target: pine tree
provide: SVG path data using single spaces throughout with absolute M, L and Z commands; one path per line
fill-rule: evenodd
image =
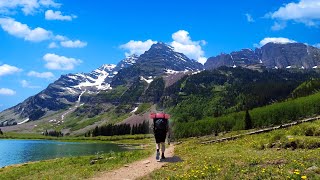
M 248 110 L 246 110 L 245 119 L 245 130 L 252 129 L 252 121 Z

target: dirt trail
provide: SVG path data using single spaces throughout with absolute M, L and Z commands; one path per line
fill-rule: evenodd
M 166 159 L 161 161 L 162 162 L 157 162 L 155 158 L 155 154 L 146 159 L 145 159 L 128 164 L 123 167 L 122 168 L 107 172 L 99 174 L 97 175 L 99 176 L 92 178 L 95 180 L 131 180 L 139 178 L 147 175 L 153 171 L 160 168 L 167 163 L 173 162 L 177 162 L 181 161 L 180 158 L 174 156 L 174 145 L 171 144 L 170 146 L 166 145 L 167 149 L 166 148 L 165 155 Z

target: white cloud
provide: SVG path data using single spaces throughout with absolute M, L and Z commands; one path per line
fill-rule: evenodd
M 55 2 L 55 0 L 39 0 L 39 4 L 40 4 L 47 7 L 53 7 L 58 8 L 62 5 L 60 4 Z
M 35 88 L 40 88 L 40 86 L 33 86 L 29 84 L 31 83 L 27 82 L 29 81 L 23 80 L 20 82 L 22 87 L 26 88 L 37 89 Z
M 65 41 L 69 39 L 65 36 L 60 35 L 56 35 L 54 38 L 54 40 L 63 41 Z
M 320 43 L 313 45 L 315 47 L 320 48 Z
M 268 43 L 272 43 L 283 44 L 291 43 L 295 43 L 296 41 L 286 38 L 280 37 L 268 37 L 264 38 L 262 41 L 261 39 L 259 46 L 260 44 L 260 47 Z
M 16 93 L 14 90 L 6 88 L 0 88 L 0 95 L 15 95 Z
M 281 20 L 285 21 L 289 21 L 291 20 L 296 22 L 303 23 L 308 26 L 315 26 L 319 24 L 320 18 L 320 0 L 301 0 L 298 2 L 292 2 L 281 7 L 276 11 L 274 12 L 268 13 L 266 16 L 273 19 Z
M 0 65 L 0 76 L 12 74 L 22 71 L 22 70 L 14 66 L 13 66 L 6 64 L 2 64 L 4 65 Z
M 77 18 L 77 16 L 73 15 L 62 15 L 61 11 L 59 11 L 47 10 L 45 13 L 45 19 L 48 20 L 55 20 L 70 21 L 75 18 Z
M 270 28 L 274 31 L 276 31 L 284 29 L 286 26 L 286 22 L 280 22 L 282 23 L 276 22 L 274 22 L 274 25 Z
M 45 66 L 45 67 L 49 69 L 56 70 L 70 70 L 74 69 L 75 66 L 80 64 L 82 61 L 78 59 L 70 58 L 64 57 L 66 56 L 61 56 L 54 54 L 49 53 L 45 55 L 44 54 L 43 59 L 47 62 Z
M 14 13 L 17 9 L 21 9 L 22 12 L 26 15 L 34 14 L 38 9 L 48 7 L 55 7 L 57 8 L 61 6 L 61 4 L 57 3 L 53 0 L 1 0 L 0 3 L 0 13 L 6 13 L 4 14 L 10 13 Z
M 38 42 L 50 39 L 52 35 L 52 33 L 51 32 L 39 27 L 32 29 L 29 28 L 28 25 L 18 22 L 11 18 L 0 18 L 0 25 L 4 31 L 5 31 L 14 36 L 19 38 L 23 38 L 25 40 L 34 42 Z
M 50 39 L 52 34 L 51 32 L 39 27 L 35 28 L 35 29 L 30 31 L 25 38 L 25 40 L 36 42 L 39 42 Z
M 87 46 L 87 42 L 83 42 L 79 40 L 72 41 L 67 38 L 66 36 L 58 35 L 53 35 L 53 33 L 40 27 L 34 28 L 36 29 L 31 29 L 28 25 L 20 23 L 14 19 L 6 17 L 7 18 L 0 18 L 0 25 L 2 29 L 11 35 L 16 36 L 14 37 L 22 38 L 27 41 L 35 42 L 39 42 L 47 40 L 60 41 L 60 42 L 63 47 L 74 48 L 81 48 Z M 53 42 L 47 47 L 52 48 L 56 48 L 58 45 L 54 42 Z
M 42 78 L 49 79 L 54 77 L 53 73 L 49 72 L 44 72 L 42 73 L 34 71 L 30 71 L 27 75 L 33 77 Z
M 174 47 L 175 51 L 182 53 L 189 57 L 189 58 L 194 59 L 203 64 L 205 63 L 207 59 L 204 55 L 204 51 L 202 50 L 202 46 L 206 44 L 206 41 L 203 40 L 199 41 L 192 41 L 190 36 L 188 32 L 184 30 L 180 30 L 172 34 L 173 41 L 171 44 L 172 47 Z
M 134 54 L 139 55 L 143 54 L 145 51 L 149 50 L 152 45 L 158 42 L 156 41 L 154 41 L 150 39 L 146 41 L 136 41 L 132 40 L 127 43 L 120 46 L 121 49 L 127 50 L 130 52 L 125 52 L 125 54 L 127 57 Z
M 247 19 L 247 21 L 251 23 L 252 22 L 254 22 L 254 20 L 251 14 L 247 13 L 245 15 Z
M 68 40 L 69 41 L 64 41 L 60 42 L 61 46 L 69 48 L 82 48 L 86 46 L 87 46 L 87 42 L 83 42 L 79 40 L 74 41 Z
M 55 42 L 51 42 L 48 46 L 48 48 L 53 49 L 54 48 L 58 48 L 59 47 Z

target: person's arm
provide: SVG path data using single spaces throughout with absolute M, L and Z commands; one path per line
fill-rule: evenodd
M 153 120 L 152 123 L 153 121 L 152 127 L 153 125 L 153 133 L 155 133 L 155 119 L 153 119 Z

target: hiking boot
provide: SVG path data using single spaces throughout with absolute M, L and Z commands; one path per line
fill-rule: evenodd
M 161 158 L 161 159 L 165 159 L 164 153 L 162 153 Z
M 160 161 L 160 152 L 158 150 L 156 153 L 156 160 L 159 161 Z

